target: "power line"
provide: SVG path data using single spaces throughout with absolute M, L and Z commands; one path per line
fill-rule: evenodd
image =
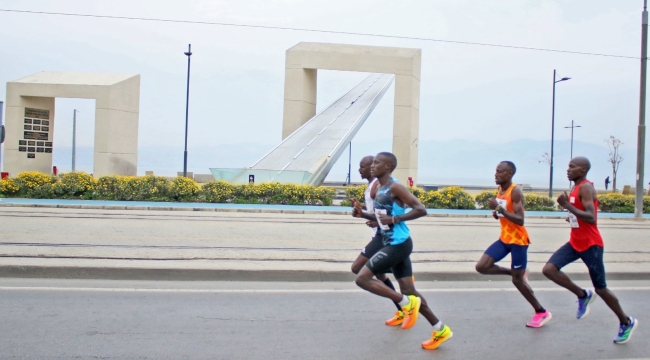
M 431 38 L 380 34 L 352 32 L 329 30 L 272 26 L 203 21 L 183 20 L 156 18 L 133 17 L 89 14 L 69 13 L 37 11 L 6 9 L 0 9 L 1 12 L 63 16 L 97 18 L 120 20 L 149 21 L 156 22 L 208 25 L 239 27 L 280 30 L 321 33 L 343 35 L 350 35 L 372 37 L 434 42 L 503 48 L 525 50 L 549 52 L 583 55 L 619 58 L 632 59 L 640 60 L 640 57 L 622 55 L 598 53 L 532 47 L 509 45 L 463 41 L 448 40 Z

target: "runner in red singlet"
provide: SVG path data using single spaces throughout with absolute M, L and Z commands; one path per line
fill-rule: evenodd
M 599 295 L 618 318 L 620 323 L 619 331 L 613 342 L 619 344 L 628 342 L 639 321 L 627 316 L 621 307 L 616 296 L 607 288 L 603 258 L 604 243 L 597 227 L 597 219 L 598 199 L 593 183 L 585 178 L 591 166 L 589 160 L 584 157 L 576 157 L 570 161 L 567 173 L 568 179 L 575 184 L 569 196 L 565 191 L 556 201 L 569 212 L 568 221 L 571 227 L 570 241 L 555 252 L 551 257 L 543 269 L 544 275 L 557 284 L 574 293 L 578 298 L 578 305 L 577 318 L 580 319 L 588 315 L 590 305 Z M 575 284 L 561 269 L 578 259 L 582 260 L 588 268 L 590 277 L 596 292 L 589 289 L 584 289 Z

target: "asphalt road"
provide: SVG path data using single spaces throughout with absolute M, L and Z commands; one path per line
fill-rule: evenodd
M 395 310 L 390 302 L 359 290 L 352 283 L 158 282 L 76 280 L 0 279 L 0 358 L 143 359 L 495 359 L 625 359 L 650 357 L 650 306 L 650 281 L 619 281 L 610 283 L 627 311 L 640 320 L 640 325 L 629 344 L 615 346 L 611 341 L 617 330 L 617 320 L 600 299 L 594 304 L 590 316 L 581 320 L 575 320 L 576 305 L 574 296 L 546 281 L 532 282 L 540 300 L 553 314 L 553 320 L 541 329 L 529 329 L 524 326 L 533 311 L 508 282 L 416 282 L 418 286 L 442 320 L 453 328 L 455 336 L 436 351 L 421 350 L 420 343 L 430 335 L 430 327 L 423 317 L 410 331 L 387 327 L 382 323 Z

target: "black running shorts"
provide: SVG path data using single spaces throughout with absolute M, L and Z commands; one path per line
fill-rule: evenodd
M 373 272 L 374 275 L 387 273 L 391 270 L 397 280 L 398 279 L 412 276 L 412 266 L 410 258 L 410 255 L 413 249 L 413 244 L 411 238 L 409 238 L 404 242 L 397 245 L 392 245 L 384 246 L 373 255 L 365 265 Z

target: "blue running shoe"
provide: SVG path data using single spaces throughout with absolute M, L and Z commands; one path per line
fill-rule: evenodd
M 578 304 L 577 319 L 581 319 L 585 317 L 589 314 L 590 306 L 590 304 L 594 302 L 596 300 L 597 294 L 595 293 L 591 290 L 588 289 L 584 291 L 586 292 L 586 298 L 578 298 Z
M 629 316 L 630 323 L 626 325 L 621 324 L 617 335 L 613 341 L 616 344 L 622 344 L 628 342 L 631 337 L 633 332 L 638 324 L 638 320 L 637 320 Z

